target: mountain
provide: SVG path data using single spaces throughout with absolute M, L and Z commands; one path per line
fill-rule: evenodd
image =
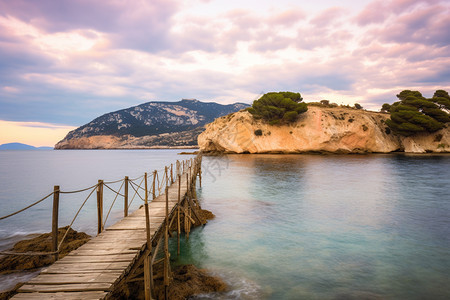
M 36 147 L 29 145 L 21 143 L 8 143 L 0 145 L 0 150 L 50 150 L 54 148 L 50 147 Z
M 383 153 L 397 152 L 418 153 L 450 153 L 450 128 L 445 128 L 434 133 L 420 134 L 408 137 L 399 136 L 394 133 L 386 126 L 385 121 L 389 118 L 389 114 L 346 108 L 332 108 L 308 106 L 308 111 L 301 115 L 295 123 L 284 125 L 271 125 L 261 120 L 257 120 L 247 111 L 238 112 L 218 119 L 206 126 L 206 130 L 198 137 L 199 148 L 206 152 L 247 153 Z
M 223 105 L 212 102 L 202 102 L 195 99 L 184 99 L 177 102 L 151 102 L 105 114 L 82 126 L 68 133 L 66 137 L 55 146 L 56 149 L 98 149 L 131 148 L 176 147 L 197 146 L 197 137 L 204 130 L 204 126 L 217 118 L 243 109 L 250 105 L 242 103 Z

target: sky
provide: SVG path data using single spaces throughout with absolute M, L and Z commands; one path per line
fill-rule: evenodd
M 178 101 L 185 97 L 225 104 L 240 102 L 250 103 L 264 93 L 272 91 L 287 91 L 300 92 L 306 102 L 326 99 L 339 104 L 360 103 L 365 109 L 378 110 L 383 103 L 393 103 L 398 93 L 405 89 L 418 90 L 430 98 L 437 89 L 450 89 L 450 0 L 333 1 L 329 0 L 300 1 L 232 0 L 38 0 L 0 0 L 0 143 L 21 142 L 37 146 L 53 146 L 71 130 L 86 123 L 103 114 L 150 101 Z

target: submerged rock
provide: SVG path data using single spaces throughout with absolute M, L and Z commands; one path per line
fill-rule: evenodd
M 36 255 L 32 256 L 16 255 L 8 255 L 0 258 L 0 274 L 5 274 L 13 272 L 36 269 L 50 264 L 54 262 L 54 258 L 53 255 Z M 52 240 L 51 233 L 45 233 L 33 238 L 20 241 L 15 244 L 9 251 L 12 252 L 22 253 L 27 252 L 51 252 L 52 244 Z M 71 251 L 76 249 L 85 243 L 90 240 L 90 236 L 85 233 L 76 231 L 72 229 L 70 229 L 66 226 L 58 229 L 58 240 L 61 240 L 68 229 L 70 230 L 60 248 L 59 258 L 63 257 Z

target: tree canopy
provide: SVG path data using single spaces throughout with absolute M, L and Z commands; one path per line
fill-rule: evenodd
M 248 110 L 255 118 L 266 120 L 272 125 L 283 123 L 288 123 L 296 121 L 299 115 L 307 111 L 307 107 L 306 103 L 301 102 L 303 99 L 299 93 L 287 92 L 270 92 L 265 94 L 259 99 L 254 101 L 252 105 Z
M 422 96 L 422 94 L 418 91 L 405 90 L 397 95 L 400 101 L 393 103 L 389 108 L 391 118 L 385 121 L 391 130 L 401 135 L 408 136 L 423 132 L 434 132 L 443 128 L 446 123 L 450 122 L 450 116 L 449 112 L 450 108 L 450 97 L 447 91 L 441 90 L 437 90 L 434 94 L 432 98 L 428 99 Z M 382 109 L 387 109 L 389 106 L 384 104 Z

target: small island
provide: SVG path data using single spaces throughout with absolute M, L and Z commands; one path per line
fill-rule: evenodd
M 387 153 L 396 152 L 419 153 L 450 153 L 450 131 L 448 127 L 449 121 L 450 98 L 447 91 L 437 90 L 431 99 L 424 98 L 420 92 L 406 90 L 397 95 L 400 101 L 391 104 L 384 104 L 380 112 L 365 111 L 358 103 L 353 107 L 334 104 L 326 100 L 314 103 L 303 104 L 300 94 L 284 92 L 266 94 L 254 102 L 252 107 L 217 119 L 206 126 L 206 130 L 198 137 L 199 148 L 205 152 L 238 153 Z

